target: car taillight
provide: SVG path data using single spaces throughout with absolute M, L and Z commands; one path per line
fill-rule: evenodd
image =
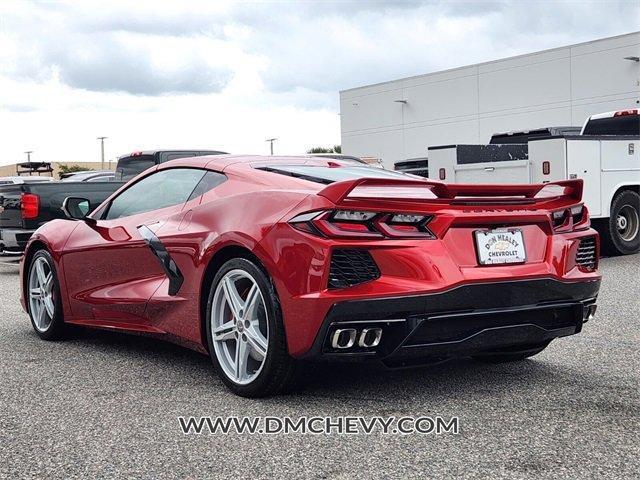
M 554 231 L 562 232 L 585 229 L 589 227 L 590 225 L 589 217 L 587 208 L 583 205 L 578 205 L 565 209 L 552 212 L 551 215 Z
M 432 239 L 436 236 L 426 227 L 433 217 L 428 215 L 409 213 L 396 213 L 344 210 L 332 210 L 312 212 L 299 215 L 288 221 L 292 226 L 298 230 L 317 235 L 332 238 L 367 239 L 407 239 L 411 238 L 426 239 Z
M 21 214 L 23 219 L 33 219 L 38 217 L 39 213 L 39 196 L 35 194 L 23 193 L 21 197 Z

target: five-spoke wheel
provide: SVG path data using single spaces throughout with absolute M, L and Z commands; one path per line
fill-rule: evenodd
M 225 274 L 217 286 L 213 300 L 213 307 L 210 320 L 213 333 L 213 341 L 216 354 L 225 373 L 238 384 L 244 384 L 249 383 L 259 374 L 267 356 L 269 331 L 266 311 L 263 298 L 256 280 L 247 272 L 243 270 L 232 270 Z
M 274 394 L 282 390 L 292 383 L 295 369 L 295 362 L 288 354 L 284 329 L 278 298 L 274 287 L 264 268 L 258 262 L 245 258 L 235 258 L 224 263 L 217 272 L 211 283 L 207 307 L 206 325 L 209 350 L 215 368 L 226 385 L 239 396 L 256 397 Z
M 55 302 L 53 294 L 53 272 L 45 257 L 38 257 L 33 262 L 31 266 L 29 278 L 29 304 L 34 322 L 35 328 L 40 331 L 46 331 L 50 325 L 54 317 L 55 311 Z
M 28 274 L 26 283 L 29 314 L 35 331 L 43 339 L 51 340 L 60 337 L 64 327 L 57 276 L 54 262 L 50 254 L 45 250 L 39 250 L 32 257 L 28 267 Z

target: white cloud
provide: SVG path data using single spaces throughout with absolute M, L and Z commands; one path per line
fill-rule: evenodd
M 96 135 L 108 135 L 107 150 L 111 156 L 134 149 L 162 146 L 220 148 L 235 152 L 267 153 L 266 137 L 278 136 L 277 152 L 296 153 L 316 144 L 339 144 L 338 90 L 381 81 L 633 31 L 640 23 L 640 5 L 637 0 L 561 2 L 541 1 L 308 1 L 302 2 L 146 1 L 76 2 L 64 1 L 35 3 L 7 1 L 0 3 L 0 130 L 4 134 L 0 164 L 18 161 L 24 150 L 35 149 L 34 157 L 44 160 L 80 160 L 97 158 Z

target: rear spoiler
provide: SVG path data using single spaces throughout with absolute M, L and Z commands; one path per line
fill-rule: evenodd
M 541 184 L 492 185 L 486 184 L 447 184 L 440 182 L 425 180 L 365 178 L 358 179 L 332 183 L 317 193 L 337 205 L 350 201 L 373 200 L 406 201 L 417 202 L 444 203 L 455 205 L 513 205 L 546 203 L 555 200 L 563 200 L 563 203 L 579 203 L 582 199 L 584 180 L 580 179 Z

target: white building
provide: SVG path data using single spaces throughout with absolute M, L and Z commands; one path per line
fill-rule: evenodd
M 346 154 L 381 158 L 389 169 L 399 160 L 416 157 L 426 157 L 428 146 L 457 143 L 488 143 L 492 133 L 550 126 L 581 126 L 588 115 L 619 109 L 640 107 L 640 32 L 628 34 L 550 50 L 346 90 L 340 93 L 342 151 Z

